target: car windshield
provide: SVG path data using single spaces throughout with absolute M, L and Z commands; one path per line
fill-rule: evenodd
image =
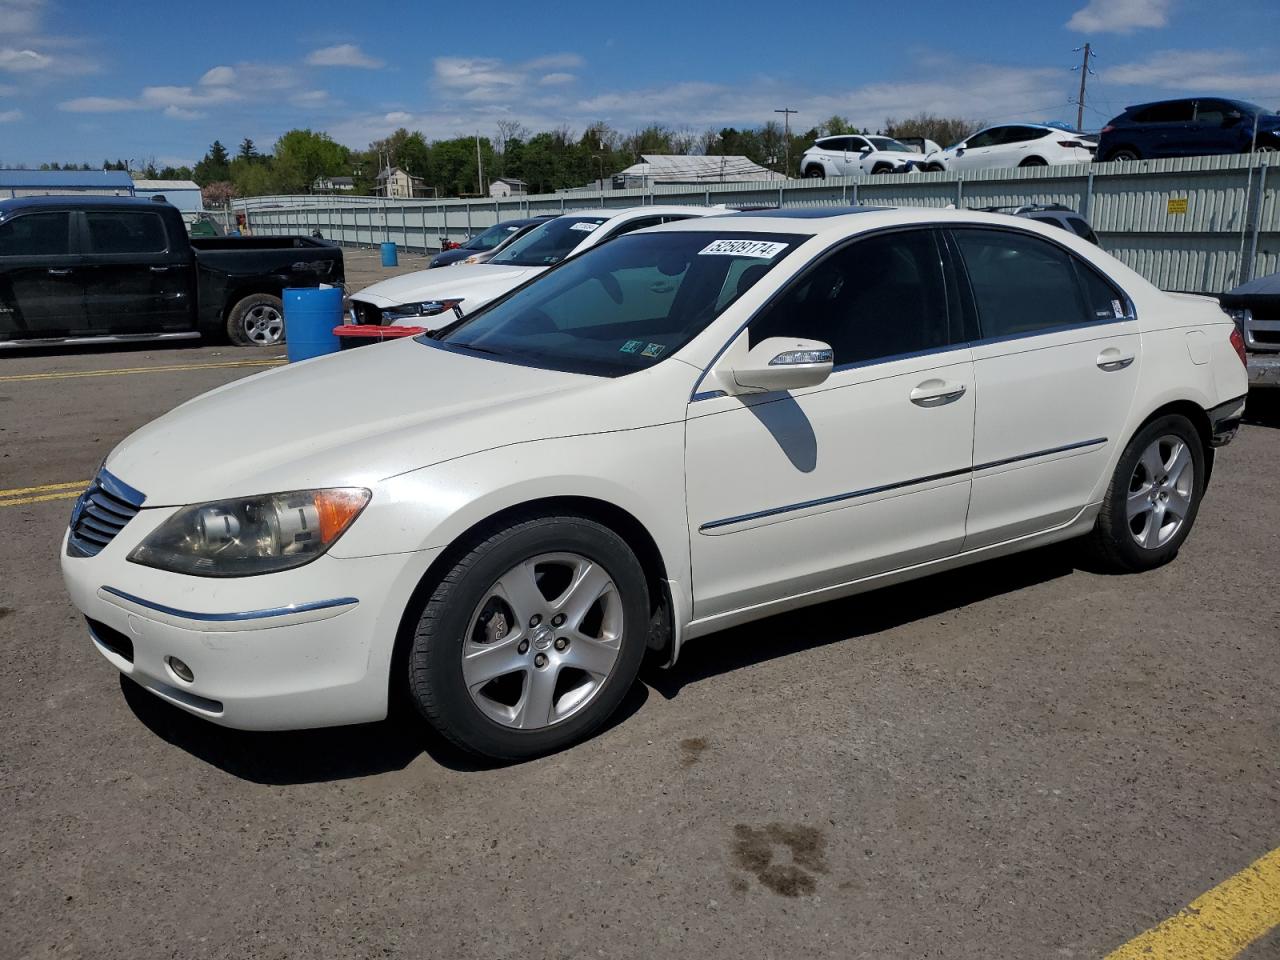
M 627 234 L 591 250 L 512 292 L 507 297 L 435 334 L 422 337 L 423 343 L 437 341 L 446 348 L 509 361 L 571 372 L 614 377 L 650 367 L 676 352 L 788 255 L 805 238 L 801 236 L 728 231 L 684 231 Z
M 872 136 L 868 138 L 877 150 L 895 152 L 914 152 L 910 147 L 892 138 Z
M 563 216 L 551 220 L 532 230 L 512 243 L 490 261 L 491 264 L 522 266 L 550 266 L 558 263 L 566 257 L 581 243 L 583 239 L 607 220 L 606 216 L 589 216 L 585 217 Z
M 492 227 L 464 243 L 461 248 L 466 250 L 485 251 L 492 249 L 518 229 L 518 226 L 511 224 L 500 224 Z

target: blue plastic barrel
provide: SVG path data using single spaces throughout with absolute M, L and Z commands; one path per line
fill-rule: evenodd
M 287 354 L 290 363 L 340 351 L 340 341 L 332 330 L 343 322 L 342 311 L 343 290 L 337 287 L 324 288 L 286 288 L 283 292 Z
M 398 257 L 396 244 L 393 242 L 383 242 L 381 245 L 381 263 L 383 267 L 394 267 L 398 266 Z

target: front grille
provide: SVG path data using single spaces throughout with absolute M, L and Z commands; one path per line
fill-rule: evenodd
M 71 556 L 90 557 L 100 552 L 138 512 L 145 500 L 144 495 L 102 469 L 76 502 L 71 519 L 68 552 Z

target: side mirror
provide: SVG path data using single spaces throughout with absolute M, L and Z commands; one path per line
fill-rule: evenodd
M 766 339 L 751 349 L 741 361 L 733 366 L 731 374 L 735 386 L 734 393 L 749 393 L 785 391 L 819 385 L 829 377 L 833 367 L 833 351 L 829 345 L 820 341 L 794 338 L 776 337 Z
M 872 148 L 868 146 L 861 148 L 860 155 L 865 157 L 872 152 Z

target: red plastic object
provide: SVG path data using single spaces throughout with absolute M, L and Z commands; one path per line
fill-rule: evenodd
M 341 348 L 346 349 L 380 341 L 420 335 L 426 331 L 426 327 L 414 326 L 385 326 L 370 324 L 345 324 L 334 327 L 333 332 L 340 340 Z

